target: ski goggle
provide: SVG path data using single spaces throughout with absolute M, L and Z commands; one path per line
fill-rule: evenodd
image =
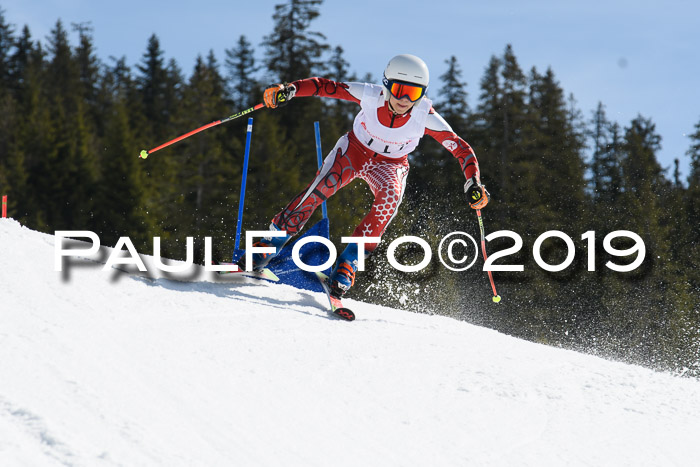
M 411 102 L 416 102 L 425 95 L 426 87 L 418 85 L 384 78 L 384 84 L 391 94 L 399 100 L 406 96 Z

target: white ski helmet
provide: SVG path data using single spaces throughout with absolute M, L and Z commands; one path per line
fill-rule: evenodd
M 390 93 L 388 85 L 390 81 L 398 81 L 415 84 L 427 88 L 429 83 L 429 71 L 427 66 L 423 60 L 416 56 L 408 54 L 401 54 L 392 58 L 387 65 L 384 72 L 383 81 L 385 100 L 389 100 Z

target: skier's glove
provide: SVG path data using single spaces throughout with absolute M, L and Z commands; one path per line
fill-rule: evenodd
M 464 190 L 471 209 L 482 209 L 488 204 L 490 195 L 486 189 L 475 176 L 465 182 Z
M 264 103 L 269 108 L 276 108 L 287 104 L 294 96 L 296 92 L 296 87 L 292 84 L 284 83 L 286 84 L 278 84 L 268 87 L 264 92 Z

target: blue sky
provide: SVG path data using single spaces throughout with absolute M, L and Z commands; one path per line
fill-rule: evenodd
M 312 30 L 323 33 L 331 46 L 341 45 L 352 70 L 361 76 L 370 71 L 377 78 L 390 57 L 403 52 L 421 56 L 429 66 L 434 84 L 446 68 L 444 61 L 455 54 L 462 68 L 471 106 L 476 106 L 480 81 L 491 55 L 501 55 L 506 45 L 511 44 L 522 68 L 527 71 L 534 66 L 542 73 L 550 66 L 565 92 L 572 93 L 587 120 L 599 101 L 604 103 L 609 118 L 625 126 L 639 114 L 652 119 L 663 139 L 659 159 L 663 167 L 673 167 L 673 158 L 680 158 L 683 176 L 688 174 L 688 136 L 700 118 L 700 2 L 689 0 L 641 1 L 618 0 L 558 1 L 492 0 L 488 2 L 466 0 L 385 2 L 380 0 L 326 1 L 320 7 L 321 16 L 312 24 Z M 126 56 L 129 65 L 138 64 L 151 34 L 156 33 L 167 58 L 174 58 L 188 76 L 197 56 L 212 50 L 222 63 L 225 49 L 233 46 L 240 35 L 245 35 L 262 57 L 261 39 L 272 30 L 273 7 L 282 0 L 187 2 L 183 1 L 17 0 L 2 0 L 6 20 L 19 28 L 27 23 L 34 37 L 43 41 L 59 17 L 68 28 L 72 22 L 91 21 L 98 55 L 105 62 L 109 56 Z M 439 86 L 433 85 L 433 99 Z

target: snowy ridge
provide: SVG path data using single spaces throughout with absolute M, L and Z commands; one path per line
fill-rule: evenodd
M 54 237 L 26 229 L 13 220 L 1 219 L 0 228 L 0 466 L 290 466 L 567 465 L 621 466 L 697 465 L 696 439 L 700 433 L 700 382 L 527 342 L 447 318 L 410 313 L 347 300 L 359 317 L 351 324 L 326 315 L 324 295 L 239 277 L 223 280 L 201 274 L 187 282 L 102 270 L 102 264 L 87 260 L 73 262 L 67 275 L 54 271 Z

